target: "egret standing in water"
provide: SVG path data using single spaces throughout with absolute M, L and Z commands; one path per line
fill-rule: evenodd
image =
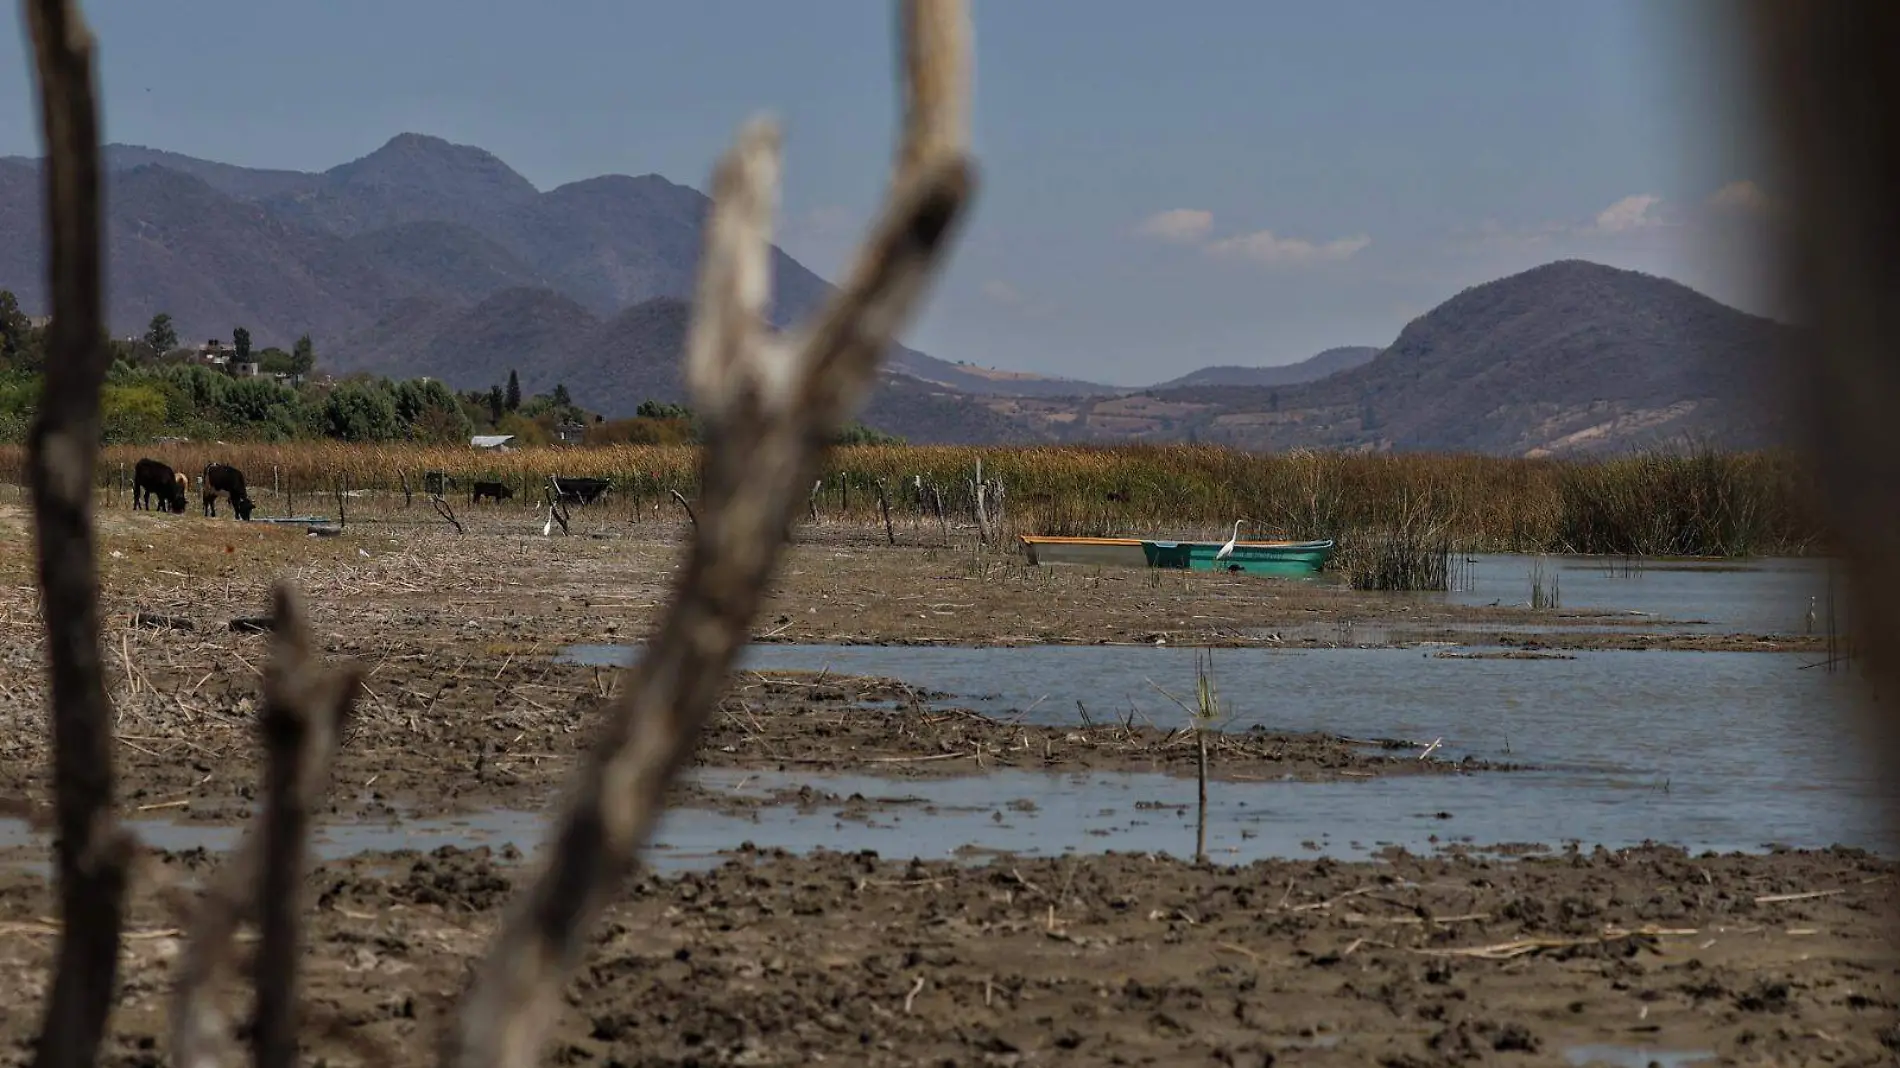
M 1246 520 L 1242 519 L 1235 521 L 1233 536 L 1215 553 L 1215 560 L 1225 559 L 1232 554 L 1236 546 L 1239 528 Z

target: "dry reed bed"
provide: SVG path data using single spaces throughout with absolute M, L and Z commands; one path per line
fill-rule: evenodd
M 1001 533 L 1212 535 L 1247 517 L 1259 535 L 1354 538 L 1401 533 L 1463 550 L 1707 555 L 1796 554 L 1820 551 L 1827 540 L 1795 458 L 1777 453 L 1660 452 L 1600 460 L 1518 459 L 1468 455 L 1307 452 L 1261 455 L 1201 444 L 1042 447 L 858 446 L 835 449 L 811 510 L 821 516 L 877 520 L 881 484 L 899 521 L 918 526 L 936 523 L 939 501 L 949 521 L 974 519 L 973 480 L 980 461 L 985 479 L 1000 484 Z M 116 446 L 104 451 L 100 483 L 117 494 L 137 459 L 148 454 L 191 472 L 216 459 L 244 469 L 261 502 L 332 511 L 337 490 L 422 494 L 424 472 L 441 470 L 461 481 L 450 502 L 466 502 L 467 482 L 478 478 L 504 481 L 516 491 L 518 505 L 540 502 L 548 475 L 611 478 L 615 486 L 608 508 L 632 515 L 673 514 L 672 493 L 694 498 L 698 449 L 688 446 L 543 447 L 498 454 L 452 446 L 301 442 Z M 23 452 L 0 447 L 0 480 L 21 481 Z

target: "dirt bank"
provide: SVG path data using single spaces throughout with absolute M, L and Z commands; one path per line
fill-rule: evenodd
M 1707 858 L 1654 848 L 1506 861 L 1397 855 L 1382 863 L 1276 862 L 1223 870 L 1123 854 L 1047 861 L 1005 857 L 975 868 L 855 855 L 737 855 L 712 872 L 637 880 L 595 935 L 585 970 L 573 984 L 551 1053 L 552 1063 L 673 1065 L 918 1064 L 1551 1064 L 1588 1045 L 1719 1054 L 1722 1064 L 1891 1064 L 1900 973 L 1885 937 L 1896 866 L 1849 851 Z M 506 856 L 449 850 L 326 863 L 310 877 L 307 1056 L 332 1064 L 414 1063 L 426 1055 L 522 870 Z M 178 919 L 161 906 L 145 879 L 133 912 L 124 987 L 106 1064 L 155 1064 Z M 14 1007 L 36 1004 L 50 957 L 48 886 L 37 876 L 0 872 L 0 997 Z M 24 1065 L 35 1013 L 15 1010 L 0 1025 L 0 1062 Z M 157 865 L 169 881 L 196 877 L 206 858 L 184 854 Z
M 1810 635 L 1709 635 L 1685 633 L 1667 622 L 1567 609 L 1456 605 L 1425 597 L 1352 591 L 1332 576 L 1306 581 L 1204 573 L 1027 566 L 1015 552 L 981 550 L 973 541 L 950 547 L 883 543 L 873 532 L 854 526 L 801 526 L 757 626 L 759 639 L 798 642 L 920 642 L 966 644 L 1107 643 L 1250 646 L 1390 645 L 1426 641 L 1533 641 L 1555 648 L 1716 648 L 1755 651 L 1819 650 L 1825 639 Z M 120 511 L 99 514 L 100 545 L 109 605 L 115 611 L 179 614 L 207 627 L 263 609 L 272 576 L 293 578 L 333 632 L 361 637 L 400 626 L 409 637 L 430 636 L 446 644 L 501 639 L 559 645 L 643 634 L 656 620 L 681 557 L 683 529 L 663 523 L 576 526 L 598 536 L 540 537 L 540 523 L 514 510 L 469 518 L 467 535 L 448 533 L 440 521 L 397 517 L 352 523 L 340 537 L 310 538 L 298 527 Z M 32 586 L 24 513 L 0 504 L 0 573 L 15 589 L 0 594 L 18 600 Z
M 337 641 L 337 652 L 369 667 L 366 695 L 346 736 L 330 794 L 333 814 L 447 813 L 498 807 L 538 807 L 572 772 L 616 679 L 615 671 L 555 661 L 544 646 L 537 652 L 475 646 L 456 658 L 440 646 L 389 641 L 373 645 L 356 640 Z M 1192 733 L 1133 720 L 1083 727 L 1051 727 L 992 719 L 895 680 L 810 673 L 744 671 L 734 678 L 696 758 L 701 765 L 785 771 L 850 771 L 898 778 L 980 773 L 1000 768 L 1064 771 L 1155 771 L 1192 776 L 1198 759 Z M 258 773 L 255 722 L 268 637 L 249 633 L 192 633 L 137 627 L 117 635 L 121 798 L 134 815 L 222 820 L 245 818 L 253 802 Z M 1329 779 L 1472 772 L 1510 766 L 1420 756 L 1420 747 L 1399 739 L 1348 739 L 1322 734 L 1238 730 L 1210 739 L 1210 774 L 1215 778 Z M 37 721 L 44 706 L 37 665 L 18 646 L 0 650 L 0 666 L 9 680 L 0 696 L 0 778 L 13 796 L 48 797 L 47 737 Z M 679 803 L 726 803 L 689 790 Z

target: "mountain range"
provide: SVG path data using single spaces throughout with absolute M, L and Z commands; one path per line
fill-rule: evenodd
M 316 337 L 326 369 L 437 377 L 459 388 L 483 388 L 516 369 L 530 392 L 562 383 L 595 410 L 624 415 L 644 399 L 685 400 L 679 364 L 708 198 L 658 175 L 597 177 L 542 191 L 484 149 L 403 133 L 367 156 L 318 173 L 239 167 L 136 146 L 107 145 L 108 318 L 115 333 L 137 333 L 155 312 L 169 312 L 188 338 L 246 324 L 258 345 L 285 345 L 305 331 Z M 1204 440 L 1255 448 L 1452 449 L 1517 454 L 1613 451 L 1687 434 L 1739 447 L 1776 442 L 1780 429 L 1756 403 L 1770 353 L 1793 338 L 1788 327 L 1729 308 L 1667 279 L 1567 260 L 1466 290 L 1408 325 L 1388 348 L 1332 348 L 1294 365 L 1208 368 L 1142 390 L 974 367 L 894 345 L 864 420 L 923 442 Z M 44 307 L 39 161 L 0 157 L 0 288 L 12 288 L 28 310 Z M 774 324 L 794 322 L 825 300 L 830 284 L 776 248 Z
M 1325 448 L 1385 451 L 1453 451 L 1524 455 L 1620 451 L 1690 439 L 1730 449 L 1784 444 L 1786 428 L 1774 404 L 1778 356 L 1802 340 L 1798 330 L 1739 311 L 1669 279 L 1568 259 L 1464 290 L 1406 326 L 1394 343 L 1362 363 L 1310 381 L 1286 385 L 1206 384 L 1154 389 L 1112 398 L 984 398 L 992 409 L 1070 440 L 1196 440 L 1254 449 Z

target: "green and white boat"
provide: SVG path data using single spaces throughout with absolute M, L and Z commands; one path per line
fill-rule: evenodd
M 1319 572 L 1334 553 L 1335 543 L 1332 539 L 1312 541 L 1236 541 L 1232 552 L 1224 558 L 1215 559 L 1225 543 L 1127 538 L 1062 537 L 1019 535 L 1031 564 L 1064 563 L 1099 566 L 1152 567 L 1269 575 L 1307 575 Z

